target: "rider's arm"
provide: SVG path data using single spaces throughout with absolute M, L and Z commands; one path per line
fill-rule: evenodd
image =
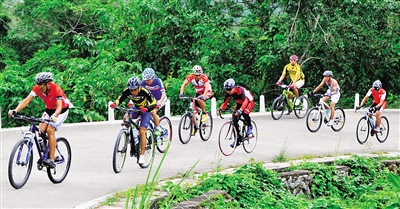
M 228 105 L 229 100 L 230 96 L 229 94 L 225 93 L 225 97 L 224 101 L 221 105 L 220 109 L 224 110 L 224 108 L 225 110 Z
M 29 94 L 24 100 L 19 103 L 15 110 L 17 112 L 21 111 L 23 109 L 31 102 L 34 97 L 33 95 Z
M 186 78 L 184 82 L 181 86 L 180 93 L 180 94 L 184 94 L 183 93 L 186 87 L 189 83 L 189 82 Z
M 323 79 L 321 83 L 313 90 L 313 93 L 317 92 L 320 88 L 321 89 L 325 82 L 325 79 Z
M 286 70 L 287 66 L 285 66 L 282 72 L 281 76 L 278 81 L 279 82 L 280 82 L 285 78 L 286 74 Z
M 117 98 L 115 102 L 117 106 L 125 100 L 129 95 L 130 94 L 131 94 L 129 90 L 130 89 L 126 89 L 122 94 L 120 97 Z
M 142 88 L 142 91 L 146 92 L 145 93 L 146 100 L 148 101 L 148 105 L 147 106 L 148 112 L 152 111 L 156 106 L 156 102 L 157 102 L 153 95 L 150 92 L 150 91 L 145 88 Z
M 360 106 L 363 106 L 369 97 L 369 95 L 366 95 L 362 100 L 360 104 Z
M 297 63 L 296 68 L 296 74 L 294 80 L 292 81 L 293 83 L 294 86 L 296 82 L 300 79 L 300 75 L 301 71 L 300 67 Z
M 210 84 L 208 80 L 207 82 L 205 82 L 204 86 L 205 84 L 205 89 L 203 95 L 204 98 L 206 98 L 207 94 L 210 89 Z
M 56 102 L 56 109 L 54 113 L 56 117 L 62 112 L 62 100 L 61 99 L 57 99 Z
M 337 89 L 338 84 L 337 81 L 333 81 L 332 94 L 333 95 L 337 93 L 338 92 Z

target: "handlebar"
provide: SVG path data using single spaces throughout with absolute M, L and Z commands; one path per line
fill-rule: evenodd
M 131 113 L 137 113 L 141 112 L 140 109 L 136 108 L 137 107 L 126 108 L 119 106 L 115 107 L 116 110 L 118 110 Z
M 41 123 L 50 122 L 52 121 L 50 119 L 36 118 L 33 116 L 29 117 L 22 115 L 16 114 L 12 116 L 14 118 L 20 120 L 24 120 L 30 122 L 37 122 Z
M 228 110 L 223 110 L 220 112 L 229 112 L 230 114 L 234 114 L 236 111 L 232 109 Z M 222 114 L 217 115 L 222 119 L 224 119 L 224 117 L 222 117 Z
M 182 96 L 184 97 L 179 97 L 180 99 L 191 100 L 200 100 L 200 99 L 196 97 L 186 96 Z

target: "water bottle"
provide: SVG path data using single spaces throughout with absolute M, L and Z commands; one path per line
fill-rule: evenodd
M 330 110 L 328 108 L 326 111 L 326 114 L 329 118 L 330 116 Z
M 139 143 L 139 138 L 138 140 L 139 134 L 139 133 L 137 129 L 135 128 L 137 127 L 132 127 L 133 134 L 134 142 L 135 145 Z
M 44 140 L 43 141 L 42 137 L 38 137 L 39 147 L 39 151 L 40 149 L 43 153 L 45 151 L 45 147 Z
M 369 119 L 372 126 L 374 127 L 374 121 L 371 115 L 370 117 L 369 115 Z

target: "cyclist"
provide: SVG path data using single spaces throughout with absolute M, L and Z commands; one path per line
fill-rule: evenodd
M 179 97 L 181 98 L 187 85 L 191 82 L 195 88 L 196 92 L 196 97 L 200 100 L 196 100 L 194 106 L 196 112 L 197 107 L 200 107 L 202 111 L 202 115 L 201 120 L 202 122 L 206 122 L 207 118 L 207 115 L 205 109 L 205 105 L 204 101 L 212 97 L 213 94 L 209 79 L 208 78 L 204 73 L 203 75 L 203 70 L 201 66 L 197 65 L 196 64 L 193 68 L 193 73 L 188 75 L 187 77 L 181 86 L 180 93 Z M 197 127 L 196 126 L 193 130 L 192 135 L 196 135 L 195 134 L 197 130 Z M 195 122 L 194 120 L 193 123 Z
M 236 101 L 236 105 L 233 120 L 237 131 L 237 135 L 240 137 L 238 123 L 239 116 L 243 114 L 243 117 L 248 127 L 246 134 L 248 138 L 248 136 L 252 135 L 252 128 L 250 115 L 249 115 L 254 107 L 254 98 L 251 92 L 240 86 L 236 86 L 234 79 L 230 78 L 225 81 L 223 87 L 225 91 L 225 97 L 224 101 L 218 110 L 218 114 L 221 115 L 222 110 L 224 110 L 228 105 L 229 99 L 232 98 Z M 235 142 L 239 145 L 242 139 L 240 138 Z M 231 144 L 232 148 L 235 144 Z
M 136 76 L 129 78 L 127 85 L 127 89 L 123 91 L 121 96 L 116 99 L 115 103 L 110 104 L 110 108 L 114 108 L 124 101 L 127 97 L 131 100 L 136 108 L 140 109 L 141 113 L 141 121 L 139 131 L 141 146 L 141 151 L 138 163 L 142 164 L 146 162 L 144 156 L 146 144 L 146 130 L 150 122 L 151 113 L 150 112 L 154 109 L 156 105 L 156 101 L 154 97 L 149 90 L 144 87 L 140 86 L 141 80 Z M 135 119 L 139 117 L 138 113 L 134 112 L 130 114 L 131 118 Z M 131 155 L 133 156 L 135 151 L 131 149 Z M 125 115 L 123 121 L 125 122 L 127 115 Z
M 9 116 L 13 116 L 18 112 L 24 109 L 32 101 L 34 97 L 39 96 L 44 102 L 46 107 L 41 119 L 49 119 L 52 121 L 48 123 L 40 123 L 39 125 L 40 133 L 47 133 L 49 142 L 49 158 L 44 160 L 44 164 L 51 168 L 55 168 L 54 158 L 56 145 L 56 140 L 55 133 L 58 129 L 63 123 L 66 119 L 68 115 L 69 109 L 73 107 L 72 103 L 67 99 L 61 87 L 53 82 L 53 74 L 49 72 L 41 72 L 36 75 L 35 79 L 36 85 L 32 89 L 28 96 L 22 101 L 18 105 L 14 110 L 10 110 L 8 113 Z
M 166 103 L 167 102 L 167 98 L 165 90 L 165 88 L 161 79 L 159 78 L 155 78 L 155 73 L 154 69 L 150 68 L 146 68 L 142 73 L 142 79 L 141 85 L 149 90 L 155 98 L 157 102 L 155 108 L 151 111 L 154 121 L 156 128 L 156 132 L 154 133 L 158 136 L 162 134 L 160 133 L 166 134 L 167 132 L 160 126 L 159 122 L 159 118 L 157 114 L 158 110 L 163 107 Z
M 377 80 L 373 82 L 372 87 L 373 88 L 370 88 L 365 96 L 361 102 L 360 106 L 357 107 L 357 109 L 360 109 L 366 102 L 368 98 L 372 95 L 374 100 L 372 104 L 370 105 L 371 111 L 376 113 L 376 125 L 374 129 L 375 131 L 380 132 L 381 116 L 381 114 L 386 107 L 386 91 L 382 88 L 382 84 L 381 81 Z
M 312 91 L 308 92 L 311 96 L 316 92 L 325 84 L 329 87 L 325 95 L 321 98 L 324 102 L 328 100 L 330 100 L 330 108 L 329 106 L 330 112 L 330 119 L 327 125 L 330 126 L 334 125 L 334 120 L 333 122 L 335 104 L 339 101 L 340 95 L 340 88 L 338 83 L 334 78 L 333 80 L 333 75 L 332 71 L 325 71 L 323 74 L 324 78 L 323 78 L 321 83 Z
M 292 82 L 292 83 L 289 87 L 294 93 L 296 97 L 296 100 L 299 96 L 299 90 L 305 83 L 305 78 L 304 74 L 301 69 L 299 64 L 297 63 L 298 59 L 297 55 L 291 55 L 290 58 L 290 63 L 289 63 L 285 66 L 279 79 L 276 83 L 276 86 L 279 86 L 286 75 L 286 72 L 288 72 L 290 78 Z M 297 99 L 295 105 L 296 105 L 300 104 L 298 100 Z M 290 93 L 289 95 L 289 99 L 292 99 Z M 286 114 L 290 114 L 291 110 L 288 110 L 290 111 Z

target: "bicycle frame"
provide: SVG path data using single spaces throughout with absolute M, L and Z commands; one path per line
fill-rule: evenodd
M 195 107 L 195 101 L 198 100 L 197 98 L 193 97 L 182 97 L 181 99 L 191 100 L 190 104 L 188 108 L 186 108 L 185 113 L 189 113 L 191 115 L 193 124 L 196 126 L 194 127 L 199 127 L 200 125 L 200 119 L 199 121 L 198 116 L 201 116 L 202 112 L 201 108 L 197 107 Z M 197 113 L 194 112 L 197 111 Z
M 294 100 L 295 102 L 294 98 L 296 98 L 295 94 L 291 91 L 290 90 L 289 85 L 281 84 L 280 87 L 283 88 L 283 91 L 281 95 L 284 96 L 287 103 L 290 109 L 293 110 L 294 108 Z M 289 97 L 290 94 L 291 96 L 293 101 L 293 103 Z

